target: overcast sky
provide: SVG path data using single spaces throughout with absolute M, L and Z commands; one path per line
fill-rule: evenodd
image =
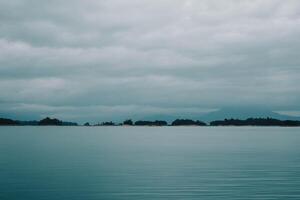
M 37 119 L 48 115 L 66 120 L 82 121 L 87 120 L 93 121 L 126 118 L 133 115 L 202 113 L 229 106 L 251 106 L 266 107 L 271 110 L 282 111 L 286 114 L 300 115 L 300 0 L 134 0 L 0 0 L 0 115 L 26 119 Z

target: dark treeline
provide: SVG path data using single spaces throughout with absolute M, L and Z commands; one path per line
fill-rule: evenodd
M 198 120 L 184 119 L 177 119 L 169 124 L 165 121 L 159 120 L 151 121 L 139 120 L 134 122 L 130 119 L 125 120 L 123 123 L 116 123 L 111 121 L 99 123 L 94 125 L 92 125 L 88 122 L 85 123 L 84 126 L 119 126 L 123 125 L 128 126 L 208 126 L 206 125 L 213 126 L 300 126 L 300 121 L 285 120 L 281 120 L 270 118 L 249 118 L 245 120 L 235 119 L 228 119 L 213 121 L 208 124 L 204 122 Z M 55 118 L 47 117 L 39 121 L 22 121 L 3 118 L 0 118 L 0 125 L 15 126 L 24 126 L 28 125 L 35 126 L 50 126 L 48 125 L 57 126 L 76 126 L 79 124 L 72 122 L 65 122 Z
M 170 124 L 173 126 L 206 126 L 207 124 L 201 121 L 195 121 L 188 119 L 177 119 Z
M 133 125 L 133 121 L 130 119 L 128 119 L 124 121 L 123 124 L 124 125 L 131 125 L 129 126 Z
M 62 121 L 59 120 L 54 118 L 55 119 L 52 119 L 48 117 L 44 119 L 43 119 L 40 121 L 39 121 L 38 125 L 53 125 L 60 126 L 62 125 Z
M 0 118 L 0 125 L 19 125 L 21 124 L 17 121 L 9 119 L 4 118 Z
M 104 122 L 96 124 L 94 125 L 97 126 L 116 126 L 116 124 L 114 122 L 110 121 L 108 122 Z M 89 125 L 88 121 L 86 124 L 85 122 L 85 126 L 88 122 Z
M 124 123 L 116 124 L 112 122 L 107 122 L 95 124 L 98 126 L 100 125 L 105 126 L 115 125 L 136 126 L 206 126 L 207 124 L 203 122 L 198 120 L 196 121 L 189 119 L 177 119 L 175 120 L 170 124 L 169 125 L 167 121 L 159 120 L 152 121 L 140 120 L 134 122 L 130 119 L 128 119 L 123 122 Z
M 43 119 L 38 122 L 38 125 L 45 126 L 45 125 L 48 126 L 50 125 L 55 126 L 76 126 L 79 124 L 72 122 L 65 122 L 55 118 L 51 118 L 47 117 Z
M 249 118 L 245 120 L 235 119 L 229 119 L 214 121 L 210 122 L 210 125 L 213 126 L 300 126 L 300 121 L 285 120 L 281 120 L 270 118 Z
M 165 121 L 155 120 L 157 121 L 136 121 L 134 124 L 134 125 L 139 126 L 166 126 L 169 124 Z
M 56 126 L 76 126 L 79 124 L 72 122 L 66 122 L 59 120 L 55 118 L 52 119 L 52 118 L 47 117 L 39 121 L 27 121 L 13 120 L 4 118 L 0 118 L 0 125 L 8 125 L 25 126 L 51 126 L 49 125 Z

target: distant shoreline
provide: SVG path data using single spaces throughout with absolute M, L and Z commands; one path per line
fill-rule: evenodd
M 139 120 L 134 122 L 130 119 L 125 120 L 123 123 L 105 122 L 93 124 L 87 122 L 81 125 L 75 122 L 65 122 L 55 118 L 47 117 L 39 121 L 26 121 L 14 120 L 6 118 L 0 118 L 0 126 L 60 126 L 97 127 L 101 126 L 120 127 L 120 126 L 125 127 L 183 127 L 181 126 L 188 127 L 200 127 L 198 126 L 205 127 L 227 127 L 225 126 L 232 127 L 300 127 L 300 121 L 294 120 L 280 120 L 272 118 L 249 118 L 244 120 L 238 119 L 228 119 L 211 121 L 210 123 L 206 123 L 202 121 L 189 119 L 177 119 L 170 123 L 162 120 L 148 121 L 143 120 Z
M 275 126 L 277 125 L 269 126 L 260 126 L 256 125 L 240 126 L 233 126 L 235 125 L 229 126 L 209 126 L 211 125 L 203 126 L 191 126 L 187 125 L 177 126 L 86 126 L 82 125 L 72 126 L 65 125 L 59 126 L 47 125 L 43 126 L 31 125 L 0 125 L 0 129 L 2 127 L 35 127 L 42 128 L 51 127 L 56 128 L 61 127 L 72 128 L 70 127 L 81 128 L 126 128 L 124 129 L 129 128 L 256 128 L 254 127 L 261 128 L 300 128 L 300 126 Z

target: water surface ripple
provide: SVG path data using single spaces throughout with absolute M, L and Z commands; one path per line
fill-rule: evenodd
M 246 200 L 300 199 L 300 128 L 258 127 L 131 127 L 0 127 L 0 200 L 7 200 L 51 200 L 70 199 L 74 200 L 123 199 L 199 199 Z

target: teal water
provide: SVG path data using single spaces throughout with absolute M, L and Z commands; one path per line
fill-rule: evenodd
M 142 127 L 0 127 L 0 200 L 7 200 L 66 200 L 131 199 L 135 200 L 152 199 L 205 199 L 209 200 L 222 199 L 234 200 L 259 199 L 267 200 L 274 199 L 300 199 L 300 128 L 294 128 L 232 127 L 164 127 L 160 128 Z

